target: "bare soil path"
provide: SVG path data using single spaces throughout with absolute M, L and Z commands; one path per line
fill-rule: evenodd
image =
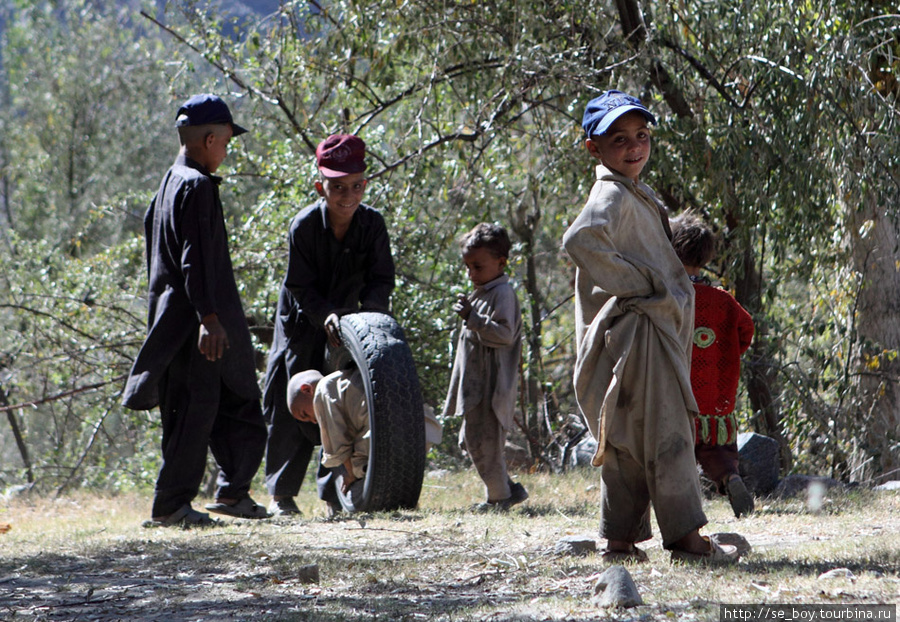
M 328 519 L 312 493 L 302 493 L 303 519 L 255 521 L 225 519 L 223 526 L 203 530 L 147 529 L 140 527 L 150 500 L 146 495 L 107 497 L 81 495 L 57 500 L 21 496 L 0 504 L 0 521 L 12 527 L 0 536 L 0 620 L 46 620 L 149 621 L 312 620 L 320 621 L 425 620 L 719 620 L 719 603 L 892 604 L 900 603 L 900 491 L 832 493 L 820 513 L 810 514 L 802 500 L 759 500 L 757 514 L 743 520 L 734 519 L 725 500 L 707 502 L 710 524 L 704 532 L 740 532 L 755 549 L 734 568 L 712 569 L 672 564 L 656 539 L 645 544 L 650 563 L 627 566 L 646 604 L 630 610 L 602 610 L 591 602 L 595 580 L 605 567 L 599 556 L 569 557 L 552 554 L 553 545 L 563 536 L 584 534 L 596 538 L 599 491 L 595 474 L 588 471 L 559 476 L 527 475 L 521 478 L 532 494 L 527 503 L 505 515 L 471 513 L 468 506 L 479 500 L 475 474 L 467 472 L 428 477 L 420 510 Z M 314 565 L 319 582 L 309 582 Z M 820 575 L 841 568 L 829 578 Z

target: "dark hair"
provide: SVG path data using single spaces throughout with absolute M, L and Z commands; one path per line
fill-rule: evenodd
M 502 226 L 492 223 L 480 223 L 467 233 L 460 238 L 459 243 L 461 248 L 464 253 L 477 248 L 485 248 L 498 257 L 508 258 L 511 248 L 511 242 L 507 232 Z
M 193 125 L 179 126 L 176 128 L 178 133 L 180 145 L 184 146 L 196 142 L 205 141 L 207 135 L 214 134 L 217 136 L 222 136 L 230 125 L 222 124 L 205 124 L 203 125 Z
M 716 255 L 716 236 L 712 229 L 699 217 L 688 211 L 670 220 L 672 232 L 672 244 L 677 255 L 684 265 L 694 267 L 702 267 L 709 263 Z

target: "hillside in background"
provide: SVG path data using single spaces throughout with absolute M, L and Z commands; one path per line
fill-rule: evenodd
M 141 10 L 149 11 L 150 7 L 155 6 L 155 13 L 158 18 L 162 18 L 166 10 L 171 10 L 178 7 L 194 6 L 235 18 L 240 22 L 244 20 L 272 14 L 278 10 L 281 4 L 281 0 L 213 0 L 190 2 L 186 2 L 182 0 L 156 0 L 152 3 L 145 0 L 119 0 L 116 4 L 121 7 L 128 7 L 133 9 L 136 15 Z M 22 11 L 21 5 L 17 7 L 15 0 L 0 0 L 0 36 L 2 36 L 7 21 L 13 17 L 15 11 Z M 109 0 L 94 0 L 93 4 L 104 6 L 109 4 Z M 34 2 L 32 6 L 42 3 Z M 44 3 L 46 5 L 50 5 L 49 1 Z

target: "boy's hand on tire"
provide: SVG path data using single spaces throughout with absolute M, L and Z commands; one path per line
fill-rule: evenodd
M 325 318 L 324 326 L 329 344 L 333 347 L 339 347 L 342 342 L 340 328 L 340 317 L 337 313 L 333 313 Z

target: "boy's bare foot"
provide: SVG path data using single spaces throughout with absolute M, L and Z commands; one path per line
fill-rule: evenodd
M 601 552 L 601 556 L 604 561 L 619 563 L 624 562 L 644 562 L 648 561 L 648 556 L 644 551 L 636 547 L 633 542 L 609 540 L 605 549 Z

